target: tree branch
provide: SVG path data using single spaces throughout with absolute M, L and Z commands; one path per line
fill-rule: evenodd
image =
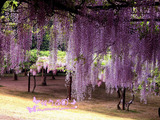
M 131 2 L 128 2 L 117 0 L 116 1 L 122 4 L 117 4 L 117 5 L 112 2 L 109 0 L 107 0 L 110 5 L 104 5 L 106 6 L 101 5 L 97 6 L 87 6 L 87 8 L 94 10 L 102 10 L 115 9 L 120 8 L 118 9 L 129 7 L 136 7 L 147 6 L 145 7 L 149 6 L 147 7 L 152 6 L 160 6 L 160 3 L 158 2 L 156 2 L 152 4 L 148 2 L 148 3 L 144 5 L 142 4 L 135 4 Z

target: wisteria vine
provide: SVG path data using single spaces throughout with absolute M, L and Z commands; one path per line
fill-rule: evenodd
M 73 87 L 73 96 L 79 101 L 85 99 L 87 94 L 91 94 L 91 92 L 87 93 L 87 88 L 91 85 L 93 90 L 96 86 L 99 74 L 103 73 L 102 81 L 105 82 L 107 92 L 112 92 L 112 88 L 118 89 L 119 87 L 132 89 L 142 85 L 141 96 L 142 101 L 146 102 L 146 96 L 149 91 L 146 91 L 146 85 L 150 90 L 153 84 L 153 83 L 148 82 L 148 76 L 152 76 L 151 71 L 158 67 L 159 69 L 160 59 L 160 38 L 159 31 L 160 26 L 158 19 L 160 16 L 160 12 L 159 8 L 155 7 L 155 0 L 143 0 L 145 1 L 137 0 L 135 2 L 135 7 L 122 7 L 126 5 L 118 3 L 117 7 L 105 9 L 105 1 L 96 0 L 90 4 L 89 2 L 82 5 L 78 2 L 74 1 L 77 6 L 78 10 L 71 13 L 71 10 L 66 11 L 55 9 L 54 12 L 49 8 L 53 8 L 44 2 L 29 1 L 18 6 L 16 12 L 5 13 L 6 20 L 1 19 L 1 22 L 7 22 L 4 24 L 0 24 L 1 31 L 0 32 L 0 43 L 1 67 L 1 74 L 4 70 L 4 61 L 8 62 L 8 69 L 14 69 L 26 60 L 25 57 L 26 51 L 30 50 L 32 39 L 32 35 L 36 36 L 37 40 L 37 48 L 40 49 L 46 25 L 50 33 L 50 53 L 48 67 L 51 70 L 55 69 L 57 61 L 57 45 L 59 42 L 63 43 L 63 42 L 67 43 L 67 70 L 70 72 L 74 72 Z M 112 58 L 107 60 L 107 64 L 104 66 L 101 65 L 103 59 L 108 53 Z M 114 6 L 114 3 L 109 2 L 108 5 Z M 103 8 L 97 7 L 99 6 L 104 6 Z M 49 26 L 50 22 L 53 25 Z

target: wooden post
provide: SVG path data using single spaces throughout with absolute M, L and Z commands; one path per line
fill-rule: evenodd
M 28 92 L 30 92 L 30 72 L 27 74 L 29 75 L 28 78 Z
M 69 100 L 71 100 L 71 96 L 72 84 L 72 76 L 70 71 L 70 79 L 69 92 Z
M 126 88 L 124 86 L 123 91 L 122 98 L 123 102 L 122 105 L 122 109 L 125 110 L 125 98 Z

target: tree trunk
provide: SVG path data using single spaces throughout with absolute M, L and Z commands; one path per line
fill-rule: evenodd
M 55 80 L 55 78 L 52 70 L 52 79 Z
M 43 77 L 43 66 L 42 68 L 42 79 Z
M 126 101 L 126 97 L 125 99 L 126 92 L 126 88 L 124 87 L 123 89 L 119 88 L 118 89 L 117 93 L 119 98 L 120 98 L 120 99 L 117 105 L 117 109 L 120 110 L 121 110 L 120 104 L 122 103 L 122 110 L 125 110 L 127 107 L 127 111 L 129 111 L 129 108 L 132 103 L 133 103 L 135 96 L 134 97 L 134 92 L 132 89 L 132 95 L 133 93 L 132 98 L 127 104 Z
M 45 86 L 47 85 L 46 80 L 46 75 L 47 69 L 45 69 L 44 77 L 43 78 L 42 85 Z M 42 69 L 42 71 L 43 71 L 43 70 Z
M 59 72 L 57 69 L 56 76 L 58 76 L 58 72 Z
M 125 100 L 126 88 L 124 86 L 122 96 L 122 109 L 125 110 Z
M 18 77 L 14 69 L 14 80 L 18 80 Z
M 117 92 L 119 100 L 119 101 L 117 105 L 117 109 L 120 110 L 121 110 L 120 103 L 121 105 L 122 98 L 122 94 L 121 96 L 122 92 L 122 89 L 120 88 L 119 87 Z
M 70 78 L 69 91 L 69 100 L 71 100 L 71 96 L 72 84 L 72 76 L 70 72 Z
M 132 100 L 131 100 L 126 104 L 127 110 L 128 112 L 129 110 L 129 108 L 132 103 L 133 103 L 134 99 L 134 92 L 132 96 L 133 97 Z
M 28 92 L 30 92 L 30 72 L 27 74 L 29 74 L 28 79 Z
M 34 86 L 32 92 L 33 93 L 36 87 L 36 81 L 35 76 L 33 76 L 34 78 Z
M 159 87 L 158 83 L 155 83 L 155 92 L 158 97 L 159 94 Z
M 120 94 L 121 90 L 118 86 L 118 92 L 117 90 L 118 98 L 121 98 L 121 92 Z
M 25 67 L 24 77 L 25 76 L 27 76 L 27 71 Z

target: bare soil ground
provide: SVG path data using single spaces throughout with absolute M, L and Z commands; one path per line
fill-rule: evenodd
M 148 101 L 148 105 L 141 104 L 139 101 L 139 94 L 137 94 L 134 103 L 130 107 L 130 111 L 117 110 L 116 106 L 119 100 L 116 93 L 110 95 L 105 93 L 104 84 L 100 88 L 96 87 L 91 100 L 87 100 L 80 102 L 76 103 L 78 109 L 72 109 L 71 110 L 72 105 L 68 106 L 70 109 L 64 110 L 41 111 L 30 113 L 29 112 L 26 107 L 32 107 L 36 104 L 33 103 L 33 97 L 39 100 L 47 100 L 47 101 L 51 100 L 55 101 L 59 99 L 61 100 L 67 98 L 67 91 L 65 87 L 65 76 L 55 76 L 56 80 L 52 80 L 50 76 L 47 76 L 47 86 L 41 86 L 41 77 L 36 77 L 37 82 L 37 86 L 34 93 L 27 93 L 28 87 L 28 77 L 18 77 L 18 81 L 14 81 L 12 77 L 7 77 L 2 77 L 0 81 L 0 120 L 25 120 L 23 119 L 32 120 L 160 120 L 158 116 L 158 109 L 160 106 L 160 96 L 154 96 L 150 95 Z M 128 91 L 126 98 L 128 102 L 131 98 Z M 31 92 L 33 88 L 33 77 L 31 77 Z

